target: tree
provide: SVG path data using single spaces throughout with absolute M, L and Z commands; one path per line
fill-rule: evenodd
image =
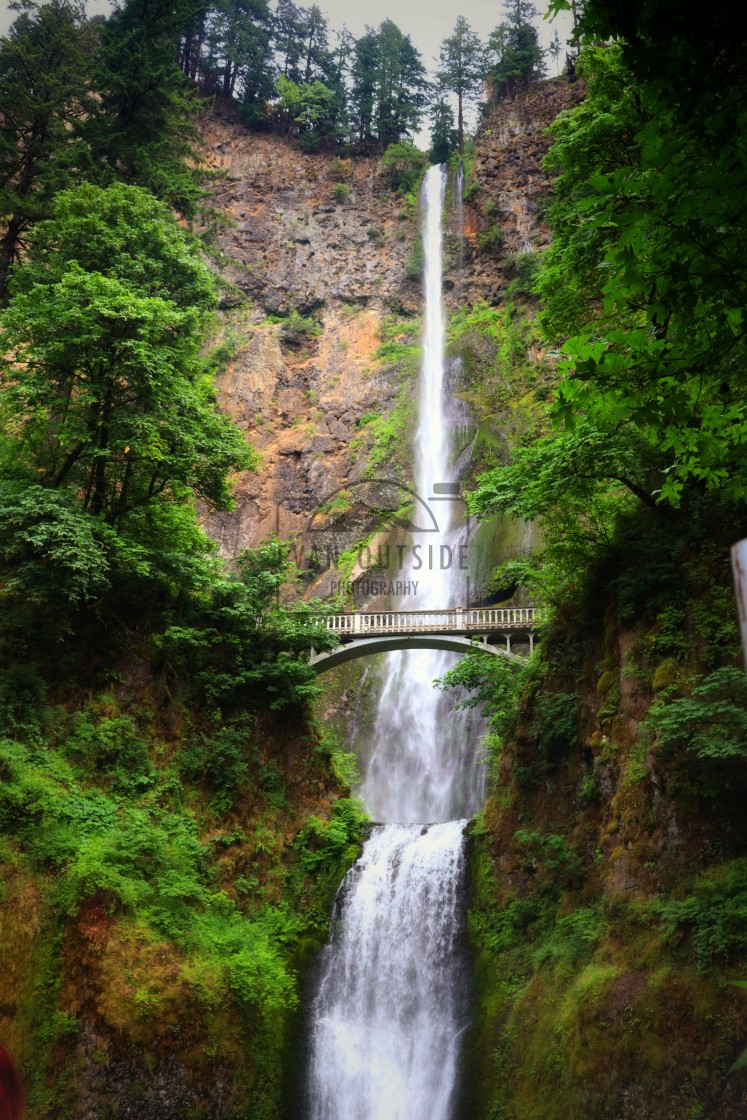
M 355 128 L 359 142 L 365 142 L 373 139 L 380 54 L 380 43 L 376 32 L 371 28 L 367 28 L 366 32 L 355 44 L 352 72 L 352 88 L 351 99 Z
M 286 134 L 302 138 L 316 136 L 318 138 L 331 133 L 334 128 L 336 100 L 334 92 L 321 82 L 315 81 L 309 85 L 294 83 L 280 75 L 276 81 L 276 89 L 278 94 L 277 117 L 282 129 Z
M 492 60 L 491 81 L 495 94 L 502 87 L 507 95 L 514 96 L 518 89 L 527 87 L 544 76 L 543 51 L 539 43 L 538 34 L 533 22 L 537 15 L 536 7 L 528 0 L 507 0 L 505 6 L 506 20 L 495 29 L 488 42 L 488 53 Z
M 691 490 L 718 489 L 738 501 L 747 496 L 747 425 L 743 406 L 747 360 L 744 311 L 747 300 L 747 227 L 744 216 L 747 193 L 747 151 L 744 140 L 745 113 L 732 86 L 718 96 L 701 88 L 700 97 L 678 85 L 673 58 L 658 61 L 660 72 L 642 86 L 624 64 L 625 47 L 585 48 L 578 66 L 590 83 L 589 101 L 556 121 L 556 138 L 549 164 L 560 172 L 558 200 L 553 208 L 554 240 L 542 286 L 546 301 L 545 322 L 560 341 L 565 359 L 553 414 L 568 425 L 588 421 L 611 433 L 622 424 L 635 424 L 669 461 L 658 497 L 677 506 Z M 728 45 L 720 56 L 727 74 L 731 65 Z M 732 54 L 734 74 L 744 63 Z M 561 276 L 565 292 L 556 290 Z M 726 119 L 735 127 L 722 130 Z
M 317 80 L 323 81 L 327 76 L 332 61 L 328 45 L 328 22 L 317 5 L 313 5 L 308 9 L 301 9 L 304 17 L 302 21 L 303 47 L 302 63 L 303 69 L 303 82 L 308 85 Z
M 117 529 L 137 509 L 155 502 L 184 502 L 194 493 L 211 506 L 226 509 L 230 503 L 227 470 L 251 465 L 252 457 L 237 430 L 215 408 L 199 355 L 202 324 L 214 301 L 211 276 L 190 247 L 166 207 L 139 188 L 117 185 L 104 190 L 87 185 L 58 194 L 51 218 L 37 226 L 30 241 L 29 260 L 16 277 L 12 299 L 2 319 L 5 342 L 13 357 L 4 361 L 2 418 L 7 440 L 0 469 L 5 476 L 29 475 L 45 488 L 79 495 L 83 509 Z
M 555 62 L 558 76 L 560 72 L 559 59 L 562 52 L 562 46 L 558 30 L 556 28 L 549 46 L 548 50 Z
M 409 36 L 404 36 L 398 27 L 390 20 L 384 20 L 378 31 L 377 118 L 377 137 L 383 143 L 394 143 L 416 131 L 425 105 L 427 84 L 424 64 Z
M 262 102 L 272 94 L 271 58 L 270 34 L 271 30 L 271 17 L 267 0 L 219 0 L 210 13 L 207 33 L 208 55 L 202 71 L 213 75 L 211 85 L 226 98 L 234 97 L 238 85 L 241 90 L 243 101 L 247 106 Z
M 416 148 L 411 141 L 402 141 L 388 146 L 382 158 L 382 166 L 388 170 L 392 189 L 405 192 L 409 192 L 414 190 L 427 166 L 428 160 L 425 153 Z
M 274 45 L 280 73 L 289 80 L 298 83 L 302 80 L 302 72 L 300 66 L 303 50 L 304 12 L 290 0 L 278 0 L 277 10 L 274 19 Z
M 193 121 L 196 104 L 178 62 L 185 28 L 193 25 L 203 5 L 195 0 L 128 0 L 101 27 L 101 45 L 90 80 L 93 96 L 91 114 L 80 123 L 79 130 L 89 150 L 87 177 L 106 185 L 116 179 L 143 186 L 188 217 L 193 214 L 200 195 L 196 134 Z
M 452 153 L 458 148 L 458 134 L 455 126 L 453 110 L 447 102 L 440 100 L 435 103 L 431 110 L 431 145 L 429 156 L 432 163 L 439 164 L 447 162 Z
M 356 41 L 352 69 L 352 90 L 350 98 L 354 129 L 359 140 L 364 143 L 376 139 L 382 144 L 395 143 L 416 132 L 426 103 L 426 93 L 429 88 L 422 59 L 409 37 L 404 35 L 392 20 L 385 20 L 377 30 L 367 28 L 366 34 Z
M 460 155 L 464 155 L 464 105 L 477 100 L 485 74 L 484 49 L 478 36 L 472 30 L 468 22 L 463 16 L 458 16 L 452 35 L 442 41 L 440 55 L 440 66 L 438 72 L 438 84 L 441 92 L 455 94 L 457 101 L 457 120 L 458 148 Z
M 24 4 L 7 37 L 0 42 L 0 208 L 4 230 L 0 238 L 0 303 L 6 299 L 9 275 L 23 245 L 24 234 L 35 220 L 45 215 L 54 192 L 70 182 L 75 126 L 90 108 L 87 101 L 86 78 L 96 40 L 95 31 L 86 22 L 83 7 L 65 0 L 52 0 L 44 5 Z

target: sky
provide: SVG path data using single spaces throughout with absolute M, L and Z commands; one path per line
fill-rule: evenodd
M 410 34 L 416 47 L 421 51 L 426 66 L 431 69 L 438 55 L 440 42 L 452 31 L 458 13 L 464 15 L 484 42 L 492 30 L 502 19 L 502 3 L 498 0 L 407 0 L 399 3 L 395 0 L 367 0 L 363 3 L 352 0 L 316 0 L 320 8 L 328 15 L 330 27 L 338 29 L 345 25 L 357 37 L 364 32 L 366 25 L 378 26 L 384 19 L 391 18 L 405 34 Z M 542 43 L 547 46 L 556 25 L 563 40 L 570 36 L 570 15 L 563 13 L 551 24 L 543 20 L 539 29 Z M 5 34 L 15 15 L 9 9 L 7 0 L 0 0 L 0 33 Z M 88 0 L 88 14 L 109 13 L 113 7 L 107 0 Z M 537 7 L 542 14 L 547 6 L 546 0 L 539 0 Z
M 330 29 L 340 30 L 344 24 L 355 37 L 359 37 L 367 26 L 377 26 L 386 18 L 392 19 L 404 34 L 410 35 L 416 48 L 420 51 L 427 69 L 432 73 L 438 59 L 440 43 L 453 29 L 458 14 L 463 14 L 484 43 L 491 32 L 503 19 L 503 4 L 498 0 L 392 0 L 315 0 L 328 17 Z M 537 22 L 541 44 L 547 48 L 557 26 L 562 43 L 570 37 L 571 25 L 569 13 L 562 13 L 551 23 L 540 18 Z M 15 16 L 8 8 L 6 0 L 0 0 L 0 33 L 4 34 Z M 87 9 L 89 14 L 108 13 L 112 10 L 112 4 L 105 0 L 88 0 Z M 548 0 L 534 0 L 541 15 L 547 10 Z M 427 141 L 427 134 L 422 133 L 415 139 L 422 147 Z M 548 58 L 549 74 L 555 74 L 554 62 Z M 306 7 L 314 0 L 298 0 Z

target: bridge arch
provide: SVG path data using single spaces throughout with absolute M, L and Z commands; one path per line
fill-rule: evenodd
M 466 637 L 453 634 L 390 634 L 390 635 L 358 639 L 339 646 L 329 652 L 319 653 L 311 652 L 310 662 L 318 675 L 337 666 L 362 657 L 385 652 L 418 649 L 436 649 L 462 654 L 475 649 L 512 660 L 521 660 L 525 659 L 505 648 L 483 641 L 478 644 Z

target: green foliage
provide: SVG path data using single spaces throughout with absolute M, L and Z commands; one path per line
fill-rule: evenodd
M 365 143 L 375 139 L 382 145 L 396 144 L 417 132 L 426 100 L 427 78 L 421 55 L 415 48 L 409 35 L 404 35 L 391 19 L 385 19 L 377 29 L 367 28 L 366 33 L 355 43 L 351 73 L 352 82 L 351 101 L 353 131 L 359 141 Z
M 391 143 L 385 151 L 381 161 L 384 169 L 388 172 L 391 189 L 406 194 L 416 189 L 428 164 L 428 158 L 425 153 L 416 148 L 412 142 L 403 142 Z
M 527 852 L 529 857 L 528 868 L 536 874 L 538 885 L 552 891 L 560 890 L 564 886 L 576 884 L 582 877 L 584 872 L 584 864 L 578 855 L 569 847 L 565 838 L 557 834 L 519 829 L 513 837 Z
M 46 718 L 46 689 L 43 681 L 32 666 L 23 664 L 13 664 L 0 674 L 0 733 L 9 737 L 23 739 L 38 735 Z
M 251 720 L 243 715 L 207 731 L 195 729 L 185 737 L 177 762 L 180 774 L 192 783 L 206 786 L 213 794 L 211 805 L 217 813 L 224 813 L 232 808 L 248 778 L 251 760 L 255 753 L 252 739 Z
M 357 856 L 367 817 L 361 803 L 354 799 L 344 798 L 335 802 L 329 822 L 324 822 L 313 816 L 308 818 L 298 839 L 301 848 L 301 865 L 307 872 L 318 873 L 338 864 L 342 859 L 351 863 Z
M 682 900 L 669 900 L 660 904 L 658 908 L 666 936 L 671 940 L 680 940 L 682 932 L 686 932 L 694 947 L 699 972 L 706 972 L 713 966 L 715 958 L 724 961 L 747 948 L 747 870 L 744 859 L 725 864 L 717 870 L 703 873 L 692 882 L 692 894 Z
M 732 372 L 743 364 L 744 228 L 733 216 L 742 212 L 747 161 L 741 141 L 735 146 L 722 130 L 717 108 L 704 106 L 704 116 L 684 120 L 675 98 L 653 83 L 637 85 L 623 62 L 624 48 L 588 48 L 580 67 L 590 81 L 590 96 L 583 105 L 561 116 L 554 127 L 557 138 L 547 165 L 559 172 L 557 205 L 550 211 L 555 235 L 541 289 L 547 305 L 547 323 L 563 340 L 563 375 L 554 412 L 557 418 L 572 426 L 582 417 L 609 434 L 632 422 L 666 463 L 659 499 L 678 505 L 691 485 L 723 490 L 741 499 L 747 494 L 741 382 Z
M 328 134 L 333 130 L 336 114 L 336 99 L 334 91 L 318 80 L 311 83 L 296 83 L 281 74 L 276 80 L 276 89 L 278 96 L 277 115 L 282 129 L 285 133 L 303 138 L 320 137 Z
M 329 176 L 338 184 L 347 183 L 352 176 L 353 172 L 353 167 L 351 161 L 336 156 L 329 162 L 328 172 Z
M 492 33 L 489 39 L 487 53 L 491 63 L 490 76 L 494 97 L 514 96 L 521 87 L 525 88 L 545 75 L 544 52 L 539 43 L 538 32 L 531 21 L 537 17 L 537 8 L 528 0 L 506 0 L 504 6 L 507 18 Z
M 502 227 L 496 225 L 492 225 L 478 234 L 477 242 L 480 250 L 488 253 L 498 255 L 502 246 L 504 238 Z
M 451 106 L 445 100 L 439 100 L 431 107 L 431 146 L 429 152 L 429 159 L 432 164 L 443 164 L 448 162 L 453 154 L 458 148 L 459 140 L 458 133 L 455 128 L 454 115 Z
M 546 688 L 539 692 L 533 704 L 532 713 L 533 726 L 538 736 L 539 744 L 548 751 L 560 751 L 565 752 L 577 743 L 579 732 L 578 725 L 579 719 L 580 697 L 575 693 L 553 692 Z
M 148 745 L 129 717 L 106 718 L 96 721 L 89 712 L 77 715 L 69 732 L 62 745 L 62 752 L 82 775 L 98 775 L 103 783 L 123 792 L 129 792 L 135 795 L 151 787 L 156 779 L 150 758 Z
M 104 186 L 118 180 L 145 188 L 172 208 L 189 217 L 195 213 L 200 196 L 201 166 L 197 149 L 197 134 L 193 121 L 197 105 L 186 76 L 181 73 L 177 62 L 182 30 L 191 23 L 195 13 L 191 0 L 126 0 L 100 28 L 100 45 L 90 77 L 92 100 L 89 114 L 80 122 L 79 131 L 86 147 L 85 175 Z
M 189 487 L 220 509 L 230 502 L 226 475 L 229 467 L 249 467 L 253 461 L 235 427 L 215 409 L 210 387 L 200 377 L 200 325 L 213 300 L 210 275 L 190 248 L 167 209 L 137 187 L 82 187 L 56 196 L 54 218 L 39 225 L 33 235 L 29 262 L 18 276 L 13 299 L 3 317 L 6 342 L 14 351 L 14 360 L 5 362 L 3 427 L 16 438 L 6 448 L 5 473 L 25 467 L 47 488 L 81 494 L 83 509 L 118 527 L 131 511 L 156 500 L 184 500 Z
M 12 629 L 16 619 L 22 623 L 31 608 L 44 608 L 51 612 L 63 612 L 70 607 L 92 601 L 109 586 L 109 561 L 103 543 L 103 535 L 98 521 L 80 508 L 70 494 L 46 489 L 41 485 L 10 481 L 0 481 L 0 569 L 4 574 L 4 592 L 0 614 L 5 616 L 7 626 Z
M 331 648 L 334 638 L 318 619 L 318 609 L 312 604 L 300 603 L 284 606 L 278 593 L 296 571 L 288 558 L 290 542 L 273 541 L 255 550 L 238 555 L 232 574 L 213 580 L 203 601 L 196 601 L 185 610 L 182 620 L 166 629 L 161 645 L 174 670 L 184 678 L 197 698 L 221 707 L 243 703 L 260 693 L 271 709 L 303 704 L 320 692 L 315 673 L 307 659 L 312 646 L 319 651 Z
M 286 318 L 282 320 L 281 336 L 284 341 L 292 345 L 298 345 L 317 336 L 321 333 L 321 328 L 318 322 L 311 316 L 304 316 L 294 308 Z
M 479 98 L 486 71 L 483 45 L 463 15 L 459 15 L 451 35 L 441 42 L 437 79 L 438 89 L 443 94 L 453 94 L 457 101 L 457 144 L 459 153 L 464 154 L 464 107 Z
M 55 192 L 71 181 L 72 150 L 75 146 L 75 127 L 93 108 L 87 95 L 86 78 L 96 39 L 81 7 L 66 0 L 52 0 L 43 4 L 23 4 L 8 34 L 0 42 L 0 101 L 4 106 L 0 127 L 0 212 L 3 216 L 3 232 L 0 238 L 0 303 L 6 299 L 9 274 L 19 255 L 22 238 L 31 224 L 45 214 Z
M 536 285 L 542 262 L 542 255 L 536 252 L 522 252 L 510 259 L 513 276 L 506 293 L 510 298 L 519 295 L 528 300 L 536 295 Z
M 350 196 L 350 189 L 348 183 L 344 182 L 339 182 L 335 184 L 332 192 L 334 201 L 338 203 L 343 203 L 348 201 Z
M 469 695 L 459 697 L 455 705 L 459 708 L 478 708 L 482 717 L 487 721 L 491 733 L 487 741 L 494 760 L 499 757 L 503 746 L 511 735 L 515 724 L 521 692 L 531 678 L 532 670 L 506 658 L 484 653 L 476 649 L 465 655 L 437 683 L 439 688 L 465 690 Z
M 419 280 L 423 276 L 424 260 L 424 251 L 422 237 L 419 236 L 414 239 L 411 251 L 406 262 L 405 267 L 406 276 L 410 279 Z
M 658 746 L 665 750 L 684 749 L 695 754 L 697 758 L 718 763 L 747 758 L 747 680 L 742 669 L 723 667 L 702 678 L 690 678 L 690 695 L 678 699 L 666 694 L 651 707 L 648 725 L 655 732 Z

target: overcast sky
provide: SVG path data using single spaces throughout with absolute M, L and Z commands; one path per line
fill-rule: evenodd
M 434 69 L 441 41 L 450 33 L 459 14 L 466 17 L 475 32 L 485 41 L 492 30 L 503 19 L 503 3 L 498 0 L 390 0 L 317 0 L 318 5 L 328 17 L 330 29 L 341 29 L 344 24 L 355 37 L 359 37 L 367 26 L 378 26 L 384 19 L 391 18 L 404 34 L 410 34 L 429 71 Z M 570 35 L 570 15 L 562 12 L 553 23 L 539 18 L 538 25 L 541 43 L 546 48 L 557 26 L 563 43 Z M 7 0 L 0 0 L 0 32 L 5 33 L 15 15 L 7 9 Z M 113 5 L 105 0 L 88 0 L 88 14 L 109 13 Z M 543 15 L 548 5 L 548 0 L 535 0 L 538 11 Z M 554 62 L 548 58 L 549 74 L 555 74 Z M 416 139 L 423 145 L 423 134 Z M 305 7 L 314 0 L 306 0 Z

